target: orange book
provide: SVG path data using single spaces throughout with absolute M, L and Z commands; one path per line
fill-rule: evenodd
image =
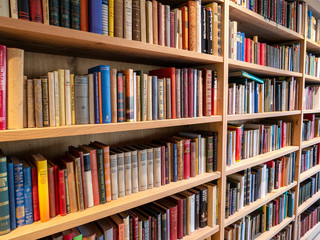
M 189 50 L 192 51 L 197 51 L 197 2 L 195 1 L 189 1 L 187 2 L 188 10 L 188 36 L 189 40 L 188 42 Z
M 102 103 L 101 88 L 101 72 L 98 72 L 98 85 L 99 91 L 98 89 L 99 93 L 99 113 L 100 123 L 102 123 Z
M 88 31 L 88 0 L 80 0 L 80 27 L 81 31 Z
M 156 0 L 152 0 L 152 15 L 153 31 L 153 44 L 159 45 L 158 44 L 158 2 Z
M 120 240 L 124 240 L 124 223 L 120 217 L 116 214 L 109 217 L 115 222 L 118 227 L 118 238 L 116 239 Z
M 188 30 L 188 7 L 186 6 L 184 6 L 180 8 L 180 9 L 182 13 L 182 49 L 188 50 L 188 45 L 189 47 L 188 40 L 189 35 Z
M 111 92 L 111 107 L 112 119 L 111 117 L 112 123 L 116 123 L 117 121 L 117 110 L 118 112 L 117 105 L 117 69 L 115 69 L 111 68 L 110 72 L 111 78 L 110 76 Z
M 49 220 L 50 219 L 49 200 L 48 173 L 47 164 L 47 160 L 40 154 L 34 154 L 36 155 L 32 155 L 33 161 L 37 168 L 38 178 L 38 186 L 39 202 L 40 218 L 41 222 L 45 222 Z
M 259 108 L 258 110 L 260 110 L 257 112 L 261 113 L 265 111 L 263 111 L 264 105 L 264 101 L 262 91 L 263 93 L 264 87 L 263 89 L 264 85 L 263 84 L 259 84 Z

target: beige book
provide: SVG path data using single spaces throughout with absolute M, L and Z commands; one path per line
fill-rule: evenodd
M 43 114 L 42 97 L 42 84 L 41 79 L 34 79 L 34 92 L 35 110 L 35 117 L 36 127 L 43 127 Z
M 136 105 L 136 109 L 135 113 L 136 117 L 136 121 L 141 121 L 141 93 L 140 95 L 141 91 L 141 80 L 139 75 L 137 75 L 136 78 L 136 102 L 134 104 Z
M 42 0 L 42 9 L 43 19 L 43 23 L 49 25 L 49 0 Z
M 7 103 L 8 109 L 7 111 L 8 129 L 18 129 L 23 128 L 23 82 L 24 78 L 23 74 L 24 64 L 24 51 L 20 49 L 14 48 L 7 48 Z
M 71 95 L 70 78 L 70 70 L 65 70 L 65 89 L 64 88 L 65 92 L 65 125 L 71 125 Z
M 178 33 L 179 37 L 179 49 L 182 49 L 182 44 L 183 40 L 182 35 L 182 10 L 179 9 L 179 17 L 178 15 L 179 22 L 178 20 L 179 24 L 179 35 Z
M 16 19 L 18 19 L 18 5 L 17 0 L 10 0 L 10 17 Z
M 175 44 L 175 48 L 179 48 L 179 9 L 177 8 L 173 10 L 174 14 L 174 36 Z
M 65 74 L 63 69 L 58 69 L 59 87 L 59 112 L 60 126 L 65 126 L 66 124 L 65 107 Z
M 212 227 L 216 226 L 217 222 L 217 186 L 214 184 L 212 183 L 208 183 L 203 185 L 206 187 L 207 187 L 207 191 L 208 215 L 208 226 Z
M 201 43 L 202 41 L 200 28 L 201 24 L 201 5 L 199 0 L 196 0 L 196 9 L 197 25 L 196 29 L 197 43 L 197 52 L 201 53 Z
M 94 87 L 93 78 L 93 74 L 89 74 L 88 76 L 89 80 L 89 122 L 90 124 L 94 124 L 95 120 L 94 115 Z
M 35 105 L 34 100 L 34 80 L 32 79 L 28 79 L 27 82 L 27 110 L 28 124 L 28 128 L 32 128 L 35 127 L 35 113 L 34 109 Z
M 146 41 L 149 43 L 153 43 L 153 32 L 152 9 L 152 2 L 150 1 L 146 1 Z
M 9 4 L 8 0 L 2 1 L 4 0 L 0 1 L 0 16 L 9 17 L 10 17 Z
M 124 9 L 124 38 L 127 39 L 132 40 L 132 0 L 125 0 L 124 3 L 125 4 Z
M 142 100 L 142 109 L 143 107 L 142 121 L 146 121 L 147 119 L 147 106 L 148 108 L 147 101 L 147 88 L 148 76 L 147 74 L 143 74 L 143 85 L 142 83 L 143 87 L 142 92 L 143 93 Z
M 70 74 L 70 82 L 71 98 L 71 124 L 74 125 L 76 124 L 76 118 L 75 101 L 75 78 L 74 74 Z
M 151 121 L 152 119 L 152 76 L 148 76 L 147 83 L 147 121 Z
M 146 42 L 146 1 L 144 0 L 140 0 L 140 22 L 141 26 L 140 30 L 141 36 L 141 40 L 142 42 Z
M 56 118 L 55 113 L 55 98 L 54 73 L 52 72 L 48 72 L 48 85 L 49 103 L 49 123 L 50 127 L 54 127 L 55 125 Z
M 165 5 L 163 4 L 161 5 L 162 17 L 162 27 L 161 36 L 162 42 L 162 46 L 165 46 L 165 28 L 166 24 L 165 19 L 166 21 L 165 16 Z
M 59 100 L 59 82 L 58 71 L 54 71 L 54 97 L 55 113 L 55 126 L 60 126 L 60 121 Z
M 111 119 L 112 123 L 116 123 L 117 121 L 117 69 L 115 69 L 111 68 L 111 76 L 110 80 L 111 88 L 111 114 L 112 118 Z M 90 96 L 89 97 L 90 99 Z M 90 100 L 89 101 L 90 103 Z M 91 121 L 90 122 L 91 124 Z
M 28 123 L 27 108 L 27 76 L 24 76 L 23 79 L 23 127 L 26 128 L 28 127 Z

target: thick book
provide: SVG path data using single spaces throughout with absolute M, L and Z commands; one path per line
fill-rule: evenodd
M 73 29 L 80 30 L 80 0 L 71 0 L 71 4 L 70 7 L 71 9 L 70 14 L 71 28 Z
M 70 1 L 72 0 L 60 0 L 59 4 L 60 6 L 60 21 L 61 19 L 60 26 L 63 27 L 70 28 L 70 12 L 71 14 L 70 7 Z
M 50 25 L 59 26 L 60 26 L 60 13 L 59 4 L 59 0 L 50 0 L 49 3 L 49 21 Z
M 117 37 L 123 38 L 123 27 L 124 12 L 123 8 L 124 4 L 123 0 L 114 0 L 114 15 L 117 16 L 114 20 L 114 36 Z
M 88 23 L 89 25 L 88 20 L 88 0 L 80 0 L 80 27 L 81 31 L 87 31 L 89 30 Z
M 0 45 L 0 87 L 1 85 L 0 92 L 0 130 L 3 130 L 7 129 L 7 50 L 6 46 L 2 45 Z
M 8 186 L 7 169 L 7 157 L 3 154 L 1 150 L 0 151 L 0 166 L 1 180 L 3 184 L 1 187 L 0 202 L 2 203 L 0 207 L 0 218 L 1 216 L 0 225 L 0 231 L 1 235 L 6 234 L 10 232 L 10 219 L 9 198 L 9 193 L 8 188 L 11 186 Z
M 18 10 L 19 8 L 18 15 L 19 19 L 21 19 L 29 21 L 30 19 L 29 11 L 30 13 L 29 6 L 29 1 L 23 0 L 18 0 Z M 9 18 L 9 15 L 8 16 Z
M 88 13 L 89 25 L 89 31 L 95 33 L 102 34 L 102 0 L 89 0 L 88 3 L 89 15 Z
M 7 172 L 8 190 L 9 201 L 10 217 L 10 226 L 11 230 L 13 230 L 17 227 L 16 224 L 16 217 L 15 198 L 14 179 L 14 168 L 12 160 L 9 157 L 7 160 L 6 158 L 1 151 L 0 154 L 1 159 L 6 159 L 7 162 Z
M 29 0 L 29 9 L 30 19 L 31 21 L 38 22 L 42 23 L 43 22 L 42 7 L 41 0 Z
M 87 223 L 87 224 L 79 226 L 77 228 L 82 235 L 82 239 L 90 240 L 94 240 L 96 239 L 96 235 L 94 231 L 91 226 L 92 223 Z
M 75 93 L 75 123 L 78 124 L 89 124 L 89 94 L 88 90 L 89 82 L 88 76 L 76 76 L 75 79 L 75 87 L 74 85 Z

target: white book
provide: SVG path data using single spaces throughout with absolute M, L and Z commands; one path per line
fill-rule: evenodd
M 92 180 L 91 167 L 89 171 L 84 171 L 85 177 L 85 182 L 84 180 L 86 194 L 87 196 L 87 208 L 94 206 L 93 194 L 92 181 Z M 84 153 L 83 157 L 86 158 L 90 158 L 90 153 Z M 90 161 L 88 161 L 88 164 L 90 164 Z
M 125 183 L 125 195 L 131 195 L 132 191 L 132 178 L 131 173 L 132 175 L 131 162 L 131 152 L 128 150 L 122 148 L 118 148 L 119 150 L 124 152 L 124 165 Z
M 174 34 L 175 48 L 179 49 L 179 10 L 180 9 L 176 8 L 173 10 L 174 14 Z
M 217 224 L 217 187 L 215 184 L 211 183 L 206 183 L 208 184 L 204 184 L 207 188 L 207 195 L 208 219 L 208 226 L 213 227 Z
M 124 3 L 124 37 L 126 39 L 132 40 L 132 0 L 125 0 Z
M 147 177 L 147 150 L 139 146 L 134 146 L 138 151 L 138 164 L 139 182 L 139 191 L 143 191 L 147 190 L 147 186 L 148 182 Z
M 124 161 L 124 153 L 122 152 L 118 152 L 117 150 L 117 162 L 118 180 L 118 196 L 120 197 L 124 197 L 125 195 L 125 188 L 126 190 L 125 182 L 125 178 Z
M 71 95 L 70 78 L 70 70 L 65 70 L 65 124 L 67 125 L 71 125 Z
M 202 174 L 206 172 L 206 139 L 207 138 L 203 137 L 201 139 L 201 169 L 199 166 L 200 173 L 198 174 Z
M 111 188 L 112 200 L 114 200 L 118 199 L 118 175 L 117 158 L 117 154 L 115 153 L 110 153 L 110 164 Z
M 136 88 L 137 90 L 137 83 L 136 85 L 137 79 L 137 77 L 136 72 L 133 72 L 133 104 L 134 110 L 133 108 L 134 112 L 134 120 L 132 121 L 136 122 L 137 120 L 137 103 L 136 105 L 137 101 L 137 93 Z
M 18 19 L 18 5 L 17 0 L 10 0 L 10 17 L 13 18 Z M 6 1 L 1 1 L 4 2 Z
M 190 210 L 191 219 L 190 224 L 190 233 L 187 233 L 190 234 L 193 232 L 194 232 L 195 228 L 195 194 L 193 194 L 190 198 L 190 203 L 191 207 Z
M 201 53 L 202 45 L 201 47 L 202 42 L 201 33 L 202 35 L 201 30 L 201 26 L 200 28 L 201 24 L 201 0 L 198 0 L 196 1 L 197 5 L 197 11 L 196 15 L 197 19 L 197 52 Z
M 146 1 L 146 39 L 147 43 L 149 43 L 153 44 L 153 31 L 152 14 L 152 2 L 150 1 Z
M 63 69 L 58 69 L 59 93 L 59 112 L 60 126 L 64 126 L 66 125 L 65 108 L 65 74 Z
M 148 146 L 142 145 L 140 146 L 145 147 L 146 147 L 147 153 L 147 187 L 148 189 L 152 189 L 154 186 L 154 176 L 153 172 L 154 158 L 153 148 Z
M 137 150 L 129 146 L 125 148 L 131 151 L 131 175 L 132 193 L 136 193 L 139 192 L 139 182 L 138 165 L 138 155 Z
M 54 90 L 55 112 L 55 126 L 60 126 L 60 119 L 59 102 L 59 85 L 58 72 L 56 71 L 54 71 Z
M 146 28 L 146 0 L 140 0 L 140 20 L 141 28 L 140 26 L 141 32 L 141 40 L 142 42 L 146 42 L 147 41 L 146 38 L 146 31 L 147 33 Z M 151 17 L 150 19 L 152 19 Z
M 152 145 L 153 149 L 153 169 L 154 183 L 154 187 L 160 187 L 161 185 L 161 148 L 160 146 Z
M 90 124 L 94 124 L 95 123 L 94 110 L 94 83 L 93 74 L 88 74 L 89 84 L 89 122 Z
M 54 127 L 55 125 L 56 118 L 55 109 L 55 82 L 54 73 L 52 72 L 48 72 L 48 83 L 49 105 L 49 122 L 51 127 Z

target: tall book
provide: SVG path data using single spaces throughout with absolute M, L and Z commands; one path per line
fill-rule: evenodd
M 0 130 L 4 130 L 7 129 L 7 50 L 6 46 L 2 45 L 0 45 Z
M 25 212 L 25 224 L 28 225 L 32 223 L 33 223 L 34 218 L 33 217 L 33 210 L 32 191 L 32 185 L 31 172 L 31 168 L 27 162 L 23 160 L 22 159 L 23 173 L 23 184 L 24 192 Z
M 75 79 L 75 87 L 74 85 L 75 93 L 75 97 L 74 95 L 75 101 L 75 123 L 78 124 L 89 124 L 90 120 L 89 119 L 89 90 L 88 92 L 89 86 L 89 80 L 88 76 L 76 76 Z
M 29 21 L 30 20 L 29 17 L 30 19 L 29 11 L 30 13 L 29 8 L 29 1 L 22 0 L 18 0 L 18 7 L 19 11 L 18 14 L 19 19 L 21 19 Z M 8 9 L 8 14 L 9 12 L 9 7 Z M 8 2 L 7 0 L 6 2 Z M 8 16 L 9 18 L 9 15 Z
M 5 155 L 3 154 L 1 150 L 0 151 L 0 166 L 1 180 L 3 184 L 1 185 L 0 198 L 0 202 L 2 203 L 0 207 L 0 218 L 1 216 L 0 225 L 0 233 L 1 235 L 6 234 L 10 232 L 10 221 L 9 200 L 9 196 L 8 187 L 7 170 L 7 159 Z
M 36 22 L 40 22 L 41 24 L 43 20 L 42 17 L 42 5 L 40 0 L 29 0 L 30 20 Z
M 102 0 L 89 0 L 88 3 L 89 15 L 88 13 L 89 27 L 89 31 L 95 33 L 102 34 Z

